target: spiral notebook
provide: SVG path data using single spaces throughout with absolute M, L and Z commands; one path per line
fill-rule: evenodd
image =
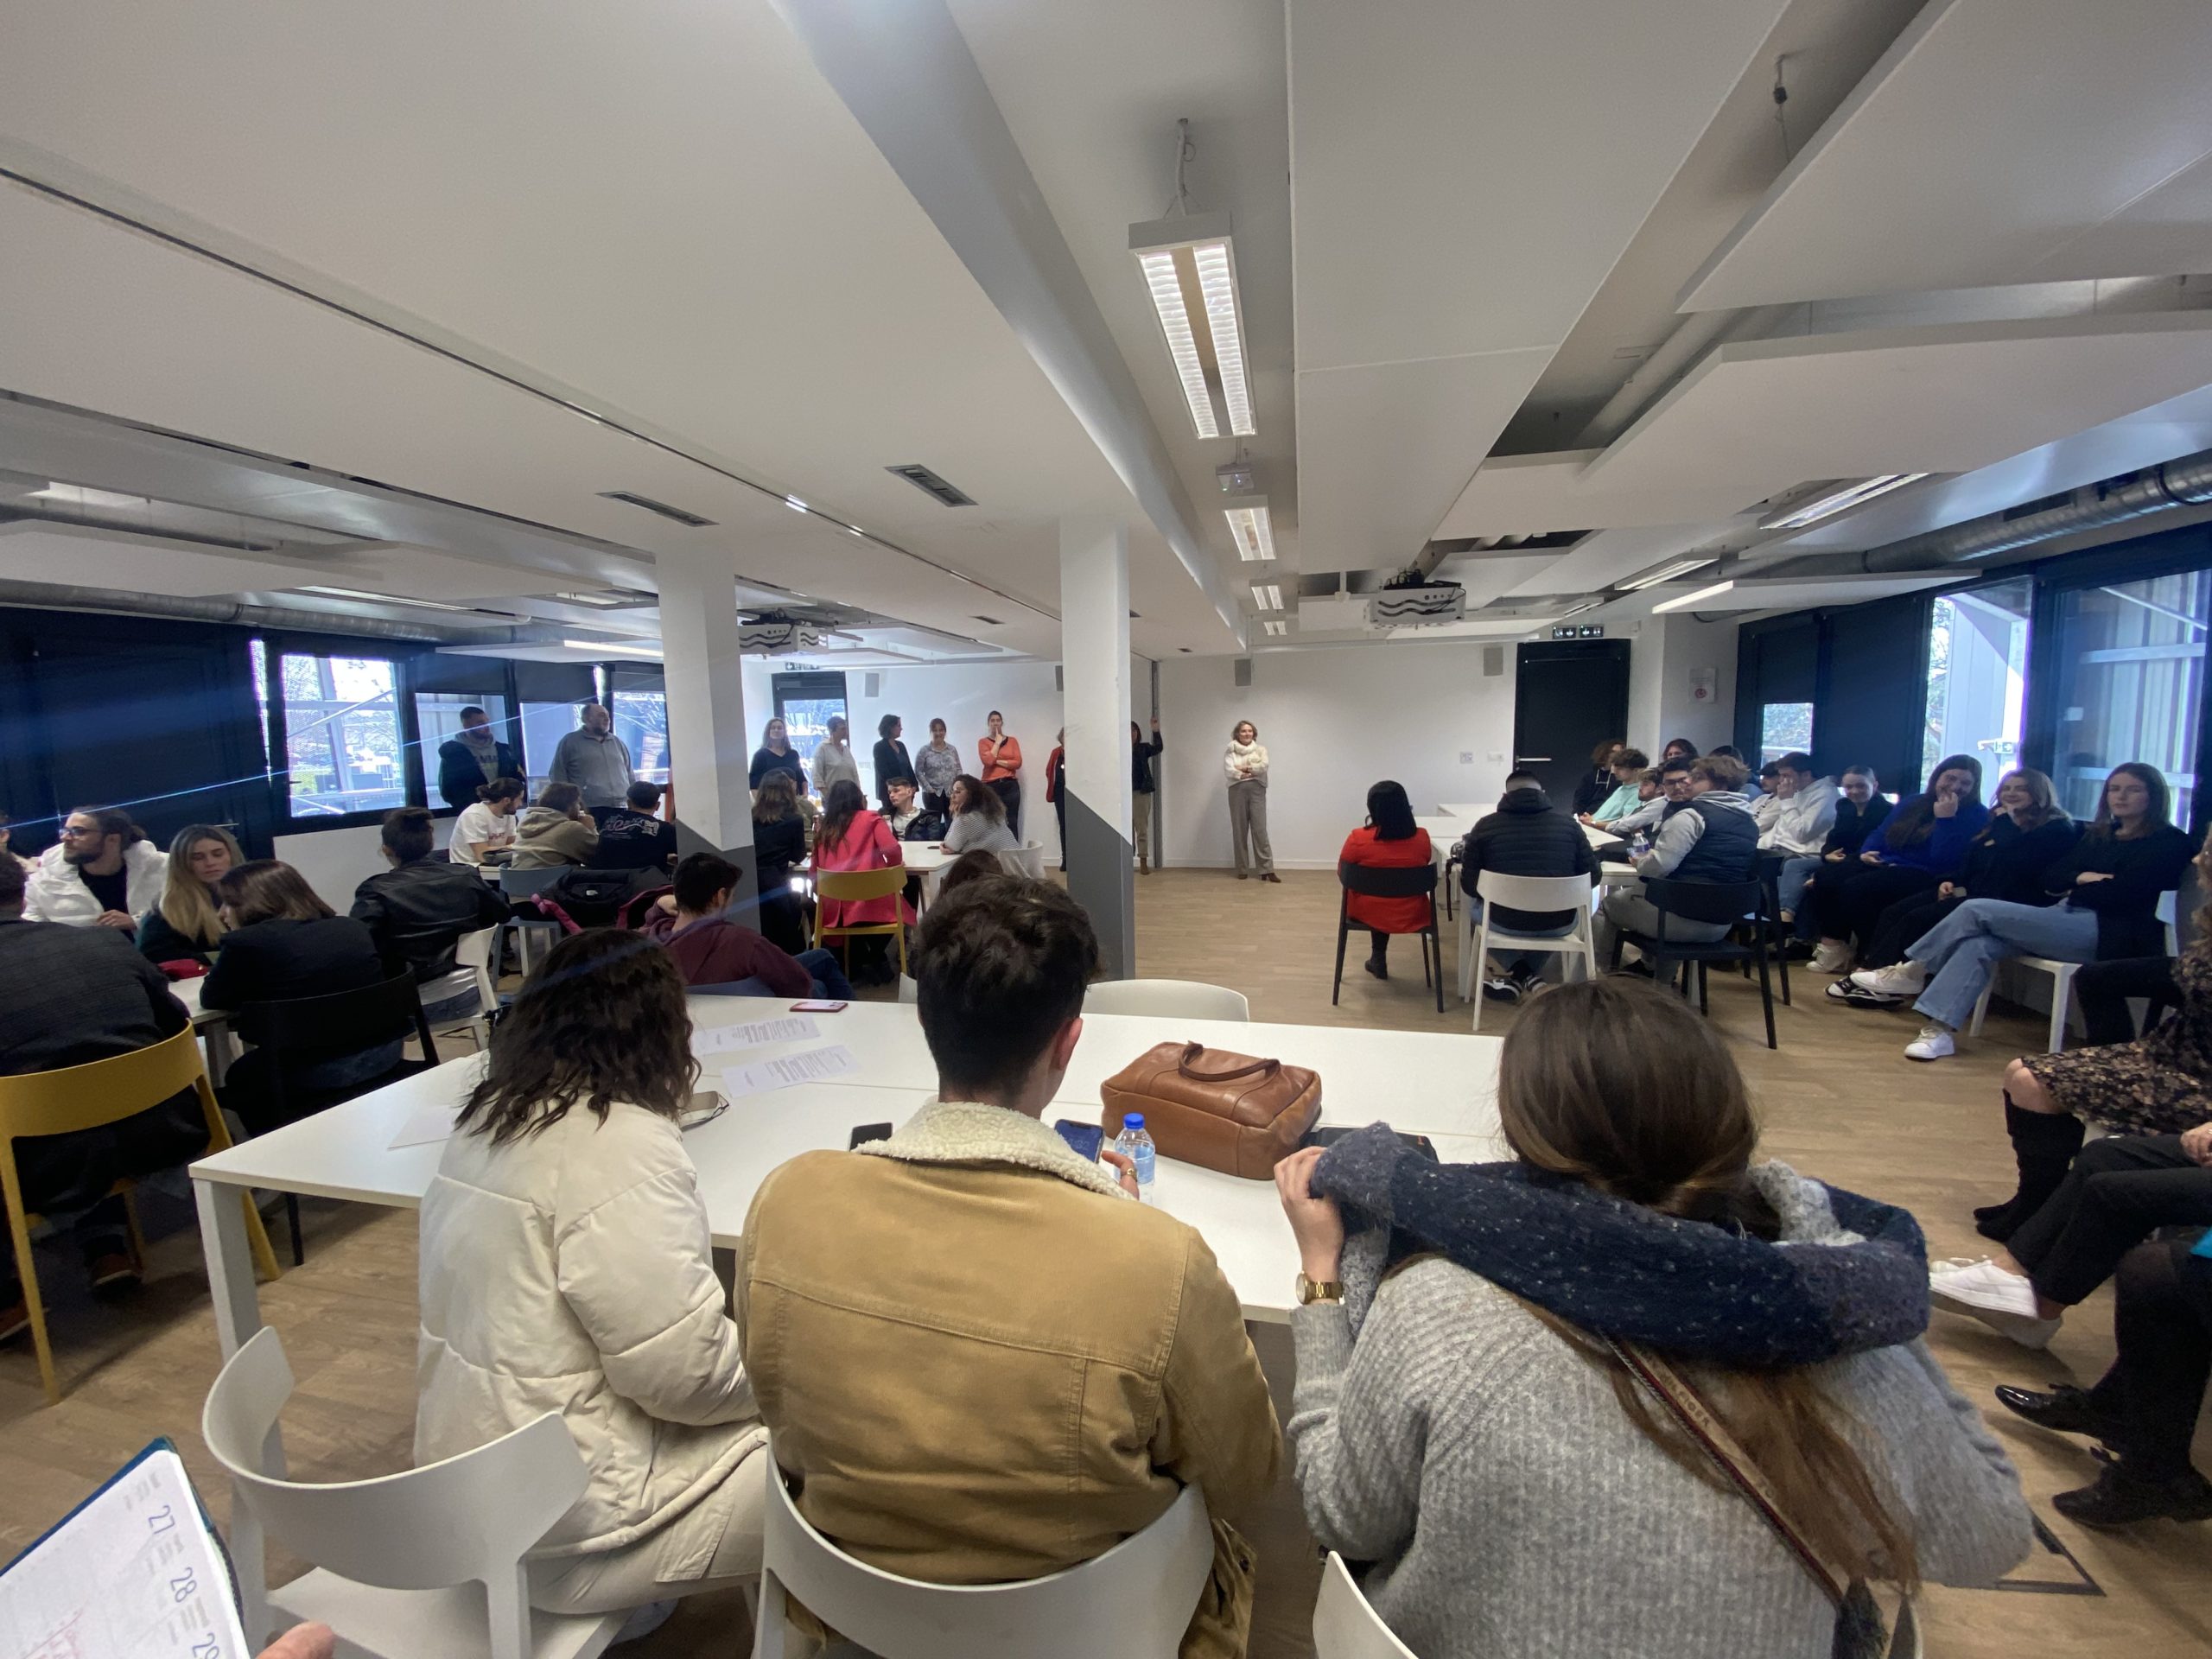
M 252 1659 L 242 1630 L 228 1559 L 172 1441 L 161 1439 L 148 1446 L 72 1513 L 0 1571 L 0 1659 Z

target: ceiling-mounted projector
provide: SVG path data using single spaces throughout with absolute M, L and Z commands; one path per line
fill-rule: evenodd
M 1378 629 L 1448 624 L 1463 620 L 1465 601 L 1465 589 L 1456 582 L 1434 581 L 1408 572 L 1368 597 L 1369 625 Z
M 817 647 L 823 636 L 821 629 L 780 613 L 772 613 L 741 621 L 740 633 L 740 652 L 774 655 Z

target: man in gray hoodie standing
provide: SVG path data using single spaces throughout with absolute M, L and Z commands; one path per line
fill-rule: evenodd
M 612 734 L 612 718 L 607 709 L 596 702 L 586 702 L 580 711 L 580 728 L 565 735 L 559 742 L 547 772 L 548 783 L 574 783 L 582 791 L 585 808 L 623 806 L 634 774 L 632 758 L 624 741 Z

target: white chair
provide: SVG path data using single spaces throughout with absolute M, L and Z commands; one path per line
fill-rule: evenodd
M 429 1466 L 366 1480 L 309 1484 L 283 1479 L 278 1419 L 295 1382 L 277 1333 L 264 1327 L 226 1363 L 203 1411 L 203 1438 L 233 1483 L 231 1548 L 250 1643 L 258 1646 L 276 1612 L 284 1624 L 316 1619 L 336 1630 L 344 1653 L 400 1659 L 595 1659 L 620 1630 L 627 1615 L 556 1616 L 531 1609 L 524 1557 L 585 1491 L 588 1472 L 564 1423 L 551 1413 L 478 1449 Z M 264 1592 L 264 1530 L 315 1567 L 272 1593 Z
M 787 1599 L 795 1599 L 843 1638 L 881 1659 L 1014 1659 L 1049 1654 L 1055 1659 L 1173 1659 L 1211 1569 L 1213 1535 L 1199 1490 L 1186 1486 L 1160 1519 L 1096 1559 L 1030 1581 L 947 1586 L 917 1582 L 858 1562 L 821 1535 L 798 1511 L 774 1462 L 772 1440 L 764 1516 L 764 1558 L 753 1659 L 792 1659 L 808 1649 L 788 1624 Z
M 2021 968 L 2049 975 L 2052 980 L 2051 1005 L 2049 1026 L 2047 1052 L 2056 1053 L 2064 1051 L 2072 1007 L 2074 978 L 2081 964 L 2035 957 L 2006 958 Z M 2164 925 L 2166 955 L 2177 955 L 2175 892 L 2168 891 L 2161 896 L 2156 913 Z M 1972 1038 L 1980 1037 L 1995 982 L 1994 975 L 1977 1000 L 1967 1033 Z
M 1099 981 L 1088 988 L 1084 1007 L 1086 1013 L 1217 1020 L 1245 1022 L 1249 1020 L 1249 1001 L 1243 995 L 1226 988 L 1182 979 L 1139 979 Z
M 472 988 L 476 992 L 478 1012 L 464 1021 L 479 1051 L 488 1048 L 491 1014 L 499 1007 L 492 963 L 504 929 L 499 924 L 462 935 L 454 945 L 456 971 L 420 986 L 420 997 L 426 1008 L 462 995 Z
M 1332 1550 L 1328 1557 L 1315 1606 L 1313 1629 L 1316 1659 L 1418 1659 L 1412 1649 L 1398 1640 L 1363 1598 L 1340 1554 Z
M 1474 1002 L 1472 1030 L 1480 1031 L 1484 1000 L 1474 993 L 1474 982 L 1490 950 L 1551 952 L 1582 958 L 1584 977 L 1595 976 L 1591 883 L 1587 876 L 1535 877 L 1514 875 L 1485 869 L 1477 873 L 1477 893 L 1484 905 L 1478 935 L 1471 950 L 1463 934 L 1459 966 L 1460 996 Z M 1571 932 L 1557 938 L 1517 934 L 1496 925 L 1494 917 L 1499 905 L 1527 912 L 1571 912 L 1575 918 Z
M 1046 874 L 1046 849 L 1041 843 L 1029 842 L 1016 849 L 1003 851 L 999 855 L 1003 868 L 1010 874 L 1018 874 L 1033 880 L 1044 880 Z

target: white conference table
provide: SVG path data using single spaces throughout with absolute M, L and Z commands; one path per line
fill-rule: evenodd
M 1499 1040 L 1471 1035 L 1103 1014 L 1087 1016 L 1073 1063 L 1046 1120 L 1101 1121 L 1100 1083 L 1158 1043 L 1192 1041 L 1316 1069 L 1323 1078 L 1323 1124 L 1355 1126 L 1379 1120 L 1431 1137 L 1447 1162 L 1503 1159 L 1495 1097 Z M 442 1155 L 443 1140 L 395 1148 L 391 1143 L 410 1122 L 457 1109 L 480 1073 L 481 1057 L 472 1053 L 201 1160 L 190 1166 L 222 1350 L 226 1357 L 261 1327 L 258 1298 L 237 1188 L 255 1188 L 405 1209 L 417 1208 Z M 858 1065 L 837 1078 L 736 1097 L 720 1118 L 687 1132 L 716 1247 L 736 1247 L 753 1197 L 769 1172 L 803 1151 L 843 1148 L 858 1124 L 905 1121 L 935 1087 L 935 1071 L 912 1005 L 856 1002 L 840 1014 L 816 1015 L 819 1035 L 704 1056 L 701 1087 L 716 1087 L 721 1070 L 836 1043 L 849 1048 Z M 1271 1183 L 1225 1176 L 1162 1156 L 1159 1180 L 1160 1206 L 1197 1227 L 1217 1256 L 1251 1320 L 1287 1322 L 1297 1254 Z M 785 1014 L 784 999 L 695 996 L 689 999 L 696 1033 Z
M 194 1028 L 202 1039 L 211 1082 L 219 1085 L 225 1081 L 229 1065 L 238 1057 L 238 1046 L 227 1011 L 203 1008 L 200 1000 L 205 976 L 169 982 L 169 991 L 187 1008 Z

